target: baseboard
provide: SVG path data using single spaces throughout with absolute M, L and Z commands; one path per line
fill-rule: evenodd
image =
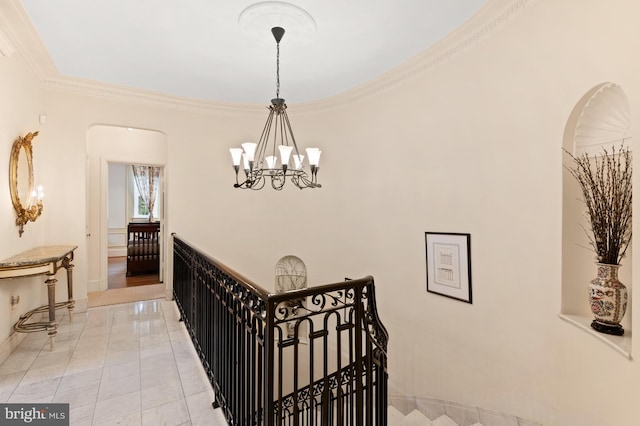
M 27 333 L 21 333 L 13 332 L 6 340 L 0 344 L 0 364 L 4 362 L 9 356 L 19 345 L 24 339 L 27 335 Z
M 0 363 L 1 365 L 20 344 L 28 335 L 30 333 L 18 332 L 13 331 L 0 345 Z M 41 313 L 37 313 L 32 316 L 35 322 L 43 321 L 45 314 Z
M 75 312 L 82 313 L 87 312 L 88 306 L 88 299 L 83 299 L 81 300 L 75 300 L 74 309 L 74 314 Z
M 171 288 L 167 285 L 165 289 L 165 296 L 166 300 L 171 301 L 174 299 L 173 294 L 173 289 Z
M 458 424 L 480 423 L 484 426 L 500 426 L 507 425 L 530 426 L 542 426 L 542 424 L 515 416 L 484 409 L 477 407 L 446 401 L 428 398 L 422 398 L 400 395 L 389 395 L 388 399 L 389 404 L 405 415 L 408 414 L 414 410 L 418 410 L 432 421 L 445 414 Z
M 100 288 L 100 280 L 88 280 L 87 283 L 87 292 L 92 292 L 101 291 Z
M 121 248 L 109 248 L 108 251 L 108 257 L 126 257 L 127 255 L 127 249 L 128 248 L 125 247 Z

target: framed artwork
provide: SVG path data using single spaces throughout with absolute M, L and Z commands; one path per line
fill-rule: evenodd
M 470 303 L 472 303 L 471 272 L 470 245 L 470 234 L 458 233 L 425 232 L 427 276 L 427 291 L 433 293 Z

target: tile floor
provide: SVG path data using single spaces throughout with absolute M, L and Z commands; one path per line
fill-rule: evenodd
M 165 299 L 91 308 L 85 313 L 75 313 L 71 323 L 65 310 L 57 311 L 59 325 L 55 351 L 50 351 L 46 333 L 30 333 L 0 367 L 0 402 L 17 403 L 35 403 L 58 402 L 70 404 L 70 425 L 75 426 L 108 425 L 227 426 L 221 411 L 212 409 L 213 392 L 183 324 L 178 321 L 179 315 L 174 303 Z

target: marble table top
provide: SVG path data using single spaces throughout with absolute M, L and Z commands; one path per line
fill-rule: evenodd
M 5 268 L 9 268 L 24 267 L 48 263 L 58 261 L 78 248 L 74 245 L 57 245 L 55 246 L 46 246 L 36 247 L 8 258 L 0 261 L 0 269 Z

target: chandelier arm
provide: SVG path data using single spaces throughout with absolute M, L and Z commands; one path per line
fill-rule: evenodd
M 241 188 L 245 189 L 246 188 L 250 188 L 251 182 L 248 178 L 246 180 L 239 184 L 236 178 L 236 183 L 233 185 L 235 189 L 236 188 Z
M 251 185 L 251 189 L 256 190 L 261 190 L 265 185 L 266 181 L 267 180 L 262 177 L 257 181 L 257 183 L 252 186 Z
M 264 188 L 265 180 L 263 176 L 263 172 L 261 169 L 257 169 L 250 171 L 245 168 L 245 175 L 246 179 L 242 183 L 238 183 L 236 178 L 236 184 L 234 184 L 234 188 L 250 189 L 258 190 Z
M 278 120 L 277 124 L 279 129 L 280 135 L 280 145 L 288 146 L 288 139 L 285 126 L 284 124 L 283 115 L 286 115 L 286 110 L 281 110 L 278 115 Z M 287 164 L 281 163 L 281 167 L 286 173 Z M 276 144 L 274 140 L 274 150 L 275 152 Z
M 297 155 L 300 155 L 295 139 L 295 137 L 290 123 L 286 111 L 283 111 L 284 122 L 285 122 L 290 135 L 292 144 Z
M 248 176 L 249 178 L 249 174 L 247 169 L 244 169 L 245 176 L 245 180 L 241 183 L 239 183 L 238 177 L 238 171 L 236 171 L 236 182 L 233 186 L 235 187 L 233 188 L 245 188 L 249 187 L 247 186 L 249 181 Z M 239 170 L 239 166 L 234 166 L 234 169 L 238 168 Z
M 305 186 L 301 186 L 299 182 L 302 178 L 302 182 L 304 183 L 304 175 L 300 174 L 301 175 L 296 175 L 292 176 L 291 180 L 297 188 L 298 187 L 302 189 Z
M 289 140 L 289 135 L 287 131 L 286 125 L 286 123 L 284 119 L 281 119 L 280 123 L 281 125 L 281 133 L 283 137 L 283 143 L 281 144 L 288 146 L 290 145 Z
M 299 175 L 292 176 L 291 180 L 293 184 L 297 187 L 301 189 L 310 188 L 314 188 L 319 187 L 321 186 L 314 183 L 307 178 L 307 174 L 303 172 L 304 173 L 297 174 Z
M 280 128 L 279 121 L 281 124 L 280 112 L 276 112 L 275 115 L 275 126 L 273 126 L 274 129 L 273 134 L 273 138 L 272 155 L 276 157 L 276 148 L 278 144 L 278 134 L 279 126 Z M 281 133 L 281 137 L 282 139 L 282 135 Z
M 260 160 L 255 164 L 259 163 L 257 168 L 261 169 L 263 166 L 263 162 L 268 143 L 268 140 L 270 132 L 273 119 L 274 111 L 272 107 L 269 107 L 270 111 L 266 122 L 260 137 L 257 148 L 256 156 L 253 160 Z
M 255 190 L 259 190 L 263 188 L 266 180 L 263 175 L 262 170 L 256 170 L 254 173 L 249 185 L 249 186 L 246 187 Z

